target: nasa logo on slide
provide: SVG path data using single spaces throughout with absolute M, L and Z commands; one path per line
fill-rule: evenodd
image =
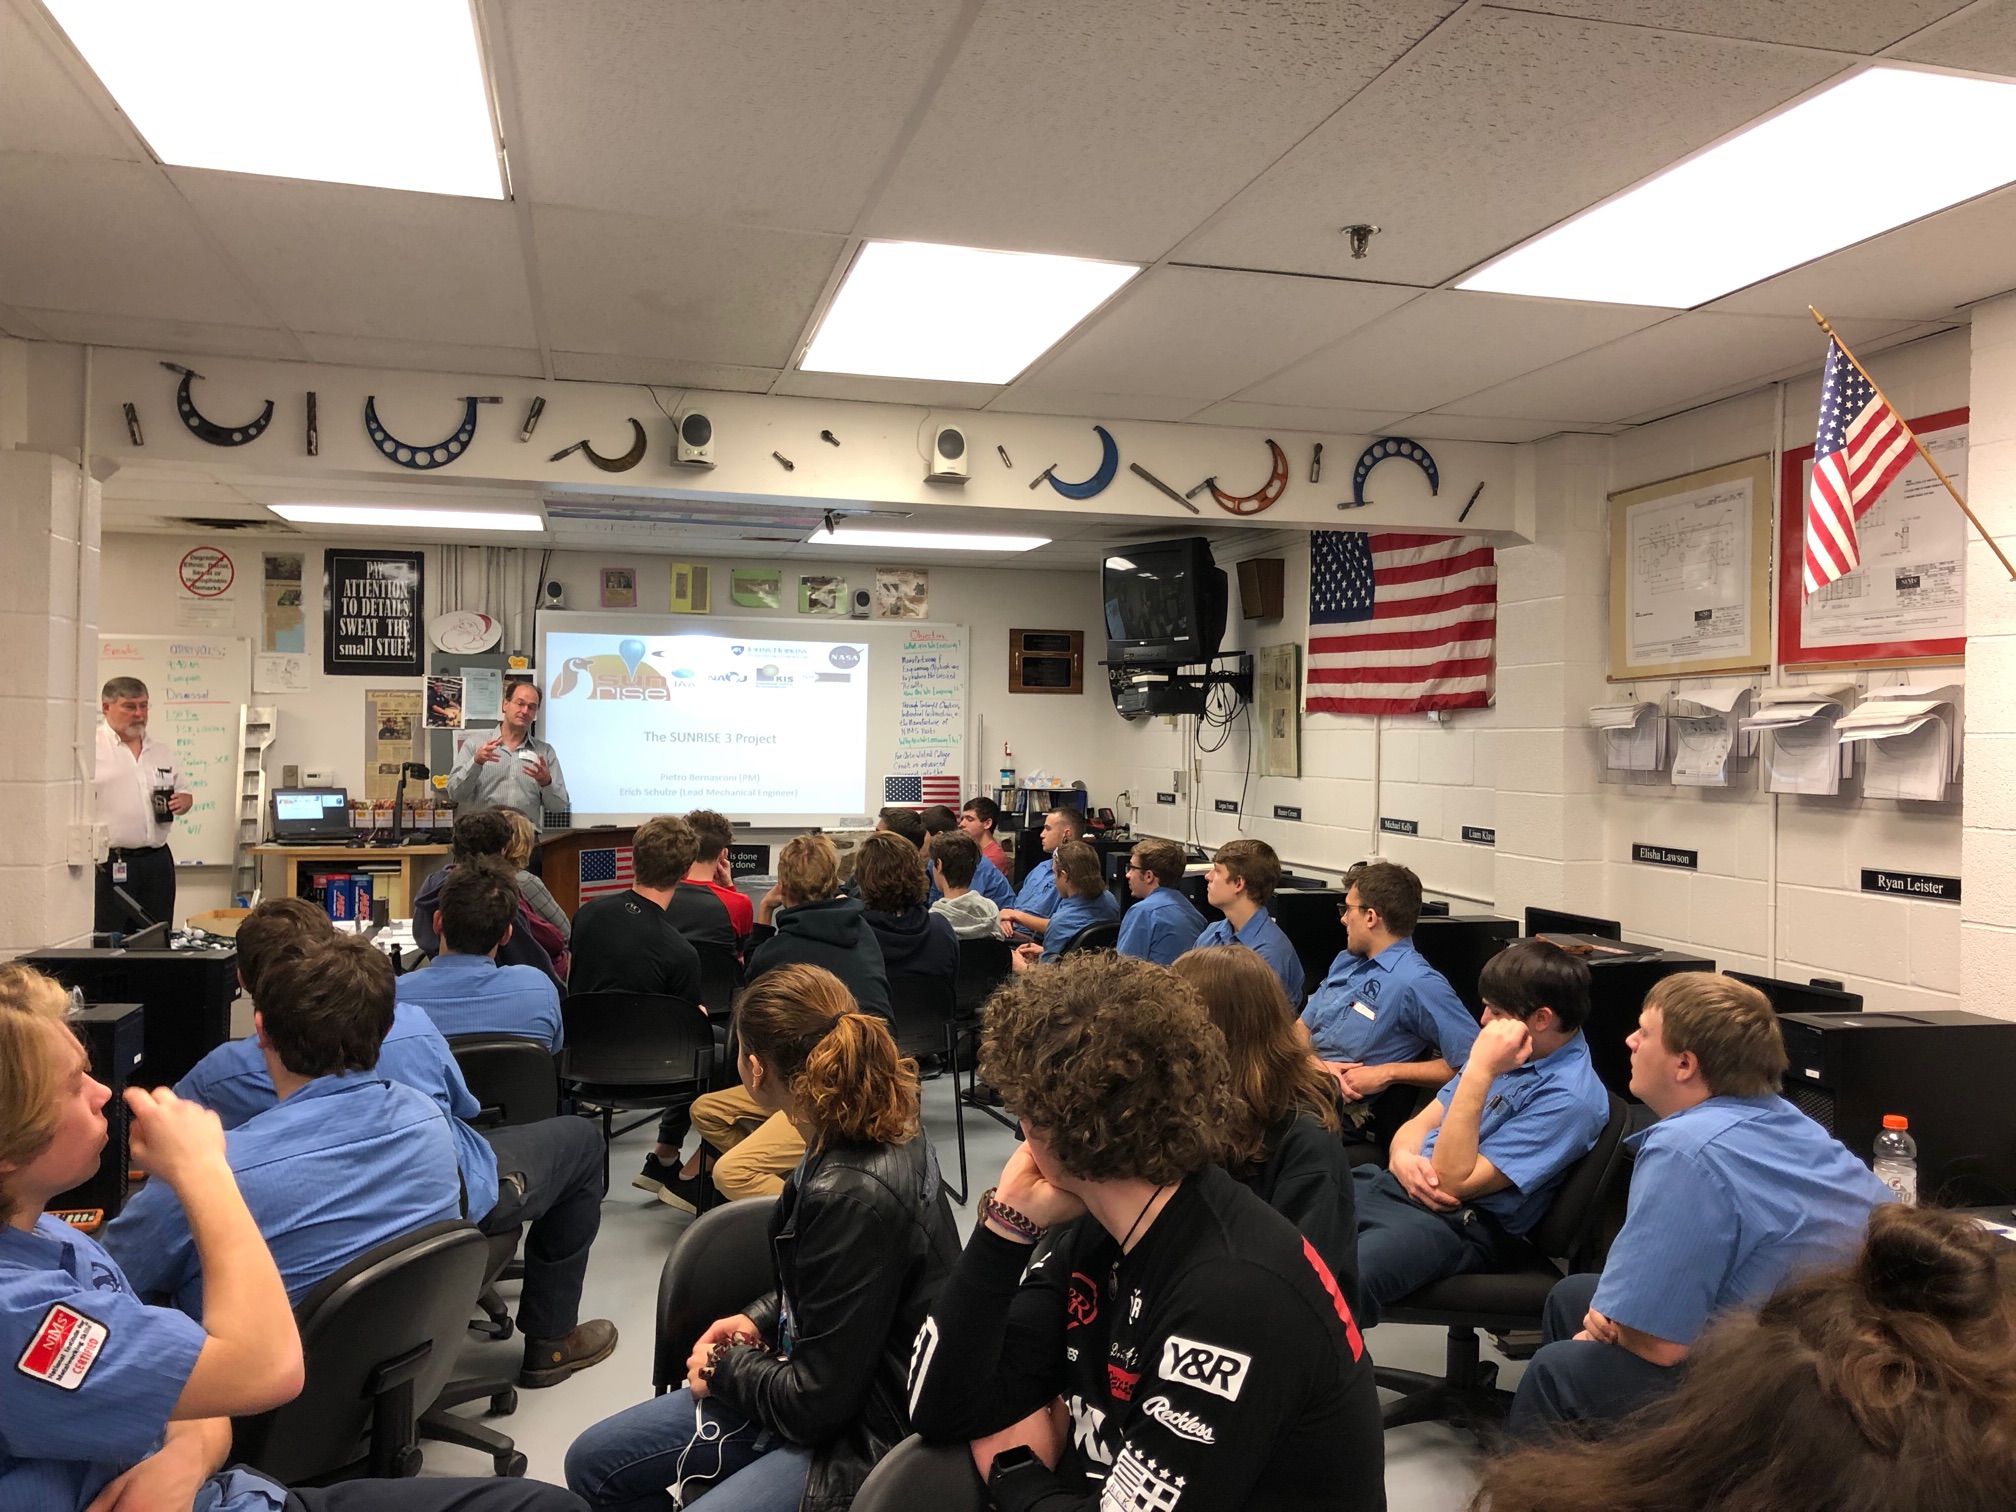
M 713 675 L 710 680 L 722 683 L 745 683 L 749 681 L 748 675 L 737 670 L 731 670 Z
M 829 661 L 836 669 L 852 669 L 861 663 L 861 653 L 859 648 L 849 645 L 835 646 L 829 653 Z

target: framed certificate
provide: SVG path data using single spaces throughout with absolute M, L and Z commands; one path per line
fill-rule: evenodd
M 1770 457 L 1762 455 L 1610 494 L 1611 634 L 1609 681 L 1761 670 L 1768 667 L 1770 649 L 1768 613 L 1771 488 Z

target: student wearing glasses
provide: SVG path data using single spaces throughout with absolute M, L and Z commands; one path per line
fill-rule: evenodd
M 1206 926 L 1203 917 L 1179 888 L 1185 865 L 1183 849 L 1173 841 L 1152 838 L 1136 845 L 1130 855 L 1125 877 L 1134 902 L 1122 917 L 1117 952 L 1160 965 L 1169 965 L 1194 945 Z

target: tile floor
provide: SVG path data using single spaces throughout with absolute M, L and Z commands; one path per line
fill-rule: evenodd
M 690 1218 L 627 1184 L 650 1146 L 649 1126 L 618 1141 L 613 1168 L 613 1183 L 587 1279 L 583 1314 L 615 1320 L 623 1337 L 614 1358 L 553 1389 L 520 1392 L 518 1412 L 491 1424 L 511 1436 L 529 1459 L 531 1477 L 562 1483 L 565 1450 L 581 1429 L 649 1395 L 656 1289 L 664 1258 Z M 1469 1436 L 1436 1423 L 1395 1430 L 1386 1436 L 1386 1477 L 1390 1512 L 1455 1512 L 1465 1506 L 1476 1485 L 1477 1454 Z M 962 1232 L 971 1228 L 973 1196 L 990 1184 L 1013 1146 L 1013 1136 L 987 1118 L 968 1114 L 969 1203 L 959 1211 Z M 1439 1371 L 1444 1337 L 1438 1330 L 1387 1323 L 1367 1335 L 1380 1362 L 1429 1371 Z M 950 1083 L 942 1078 L 925 1083 L 926 1126 L 947 1166 L 957 1173 Z M 478 1475 L 491 1473 L 488 1458 L 450 1445 L 425 1445 L 426 1474 Z M 463 1372 L 483 1368 L 482 1362 L 512 1364 L 520 1343 L 497 1344 L 472 1339 Z M 1501 1380 L 1514 1385 L 1522 1366 L 1501 1362 Z

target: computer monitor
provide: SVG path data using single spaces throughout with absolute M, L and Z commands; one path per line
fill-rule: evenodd
M 276 789 L 271 796 L 274 839 L 279 842 L 349 841 L 354 835 L 346 788 Z
M 1754 987 L 1763 992 L 1777 1014 L 1863 1012 L 1863 995 L 1842 990 L 1770 978 L 1737 971 L 1723 973 L 1735 980 Z
M 1547 934 L 1573 934 L 1588 935 L 1609 940 L 1622 940 L 1621 922 L 1547 908 L 1530 906 L 1525 909 L 1525 931 L 1528 936 Z

